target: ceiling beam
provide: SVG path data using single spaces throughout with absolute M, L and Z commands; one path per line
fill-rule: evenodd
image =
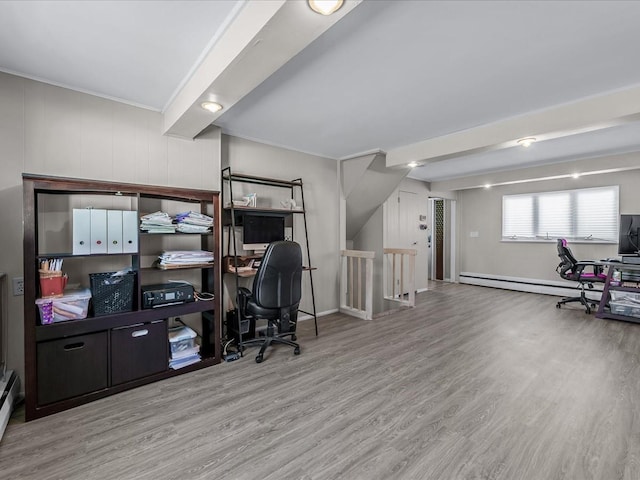
M 585 159 L 548 165 L 542 165 L 505 171 L 500 171 L 468 176 L 449 180 L 431 182 L 432 189 L 439 191 L 454 191 L 517 184 L 543 181 L 563 178 L 578 177 L 640 169 L 637 153 L 624 153 L 622 154 L 601 156 Z
M 567 136 L 601 129 L 633 121 L 638 121 L 640 109 L 640 87 L 614 92 L 531 113 L 457 132 L 389 150 L 387 154 L 387 167 L 405 165 L 411 162 L 427 163 L 446 160 L 457 156 L 517 146 L 517 140 L 526 137 L 535 137 L 538 141 Z
M 342 8 L 332 15 L 324 16 L 313 12 L 304 1 L 266 0 L 249 0 L 210 51 L 190 79 L 164 112 L 164 134 L 189 138 L 194 138 L 205 128 L 323 33 L 357 6 L 362 0 L 346 0 Z M 206 101 L 217 102 L 223 106 L 223 110 L 215 114 L 201 108 L 201 104 Z

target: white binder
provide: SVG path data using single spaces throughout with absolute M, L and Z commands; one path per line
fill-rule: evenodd
M 122 221 L 123 253 L 138 253 L 138 216 L 137 211 L 122 211 Z
M 103 209 L 90 209 L 91 221 L 91 227 L 90 229 L 91 243 L 90 254 L 107 254 L 107 211 Z
M 107 210 L 107 253 L 112 254 L 118 254 L 123 253 L 123 212 L 118 210 Z
M 73 255 L 87 255 L 91 253 L 91 234 L 90 236 L 91 228 L 91 210 L 87 209 L 73 209 L 72 226 L 72 242 L 73 240 L 72 251 Z

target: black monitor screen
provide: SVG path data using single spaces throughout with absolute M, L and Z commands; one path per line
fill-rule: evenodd
M 243 244 L 268 244 L 274 241 L 284 240 L 285 234 L 285 230 L 284 217 L 280 216 L 252 215 L 244 215 L 243 220 Z
M 633 255 L 638 254 L 640 244 L 638 235 L 640 231 L 640 215 L 625 215 L 620 215 L 619 245 L 618 243 L 618 254 L 623 255 Z

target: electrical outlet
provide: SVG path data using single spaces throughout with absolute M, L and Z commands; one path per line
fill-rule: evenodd
M 24 278 L 22 277 L 16 277 L 12 279 L 13 289 L 13 295 L 15 296 L 19 296 L 24 295 Z

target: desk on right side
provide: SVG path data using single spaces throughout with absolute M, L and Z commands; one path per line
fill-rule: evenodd
M 640 323 L 640 264 L 617 262 L 604 262 L 608 270 L 601 299 L 596 316 L 597 318 L 610 319 L 638 323 Z

